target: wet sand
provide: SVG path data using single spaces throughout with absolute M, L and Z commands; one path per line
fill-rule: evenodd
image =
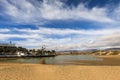
M 80 60 L 72 61 L 64 62 L 67 64 L 82 65 L 83 67 L 84 65 L 89 66 L 120 66 L 120 55 L 111 55 L 107 56 L 97 56 L 97 58 L 103 59 L 101 60 L 97 60 L 99 61 L 93 60 Z
M 120 78 L 120 66 L 117 66 L 113 65 L 115 66 L 106 65 L 102 66 L 104 65 L 93 65 L 89 66 L 85 65 L 51 65 L 35 64 L 25 64 L 9 63 L 0 63 L 0 80 L 119 80 Z M 100 56 L 103 58 L 108 59 L 104 62 L 110 62 L 107 60 L 113 60 L 118 61 L 120 57 L 116 56 L 117 57 L 113 56 Z M 79 62 L 78 60 L 77 64 Z M 97 62 L 96 64 L 98 64 Z M 118 64 L 117 62 L 116 64 Z M 91 62 L 92 64 L 92 61 Z

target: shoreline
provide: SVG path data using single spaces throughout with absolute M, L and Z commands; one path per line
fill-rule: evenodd
M 83 65 L 67 65 L 68 66 L 64 65 L 57 65 L 41 64 L 34 64 L 18 63 L 0 63 L 0 80 L 119 80 L 120 78 L 120 66 L 118 65 L 110 66 L 112 65 L 96 65 L 99 63 L 95 63 L 97 64 L 95 65 L 90 64 L 90 66 L 85 64 L 86 65 L 81 64 Z M 120 60 L 120 56 L 98 56 L 101 58 L 105 58 L 105 64 L 106 62 L 106 61 L 110 61 L 111 58 L 113 62 L 114 61 L 115 61 L 114 59 Z M 89 62 L 85 61 L 78 61 L 80 64 L 80 62 L 83 63 L 83 62 L 89 64 L 87 63 L 95 62 L 93 61 Z
M 79 60 L 64 62 L 67 64 L 71 64 L 85 66 L 120 66 L 120 55 L 103 55 L 105 56 L 101 55 L 103 56 L 94 56 L 103 60 L 97 60 L 99 61 L 95 60 Z
M 62 63 L 50 64 L 43 64 L 46 65 L 76 65 L 80 66 L 78 65 L 83 66 L 120 66 L 120 55 L 105 55 L 97 56 L 93 55 L 94 57 L 99 58 L 101 59 L 99 60 L 78 60 L 70 61 L 66 61 Z M 11 63 L 13 62 L 1 62 L 0 64 L 32 64 L 30 65 L 35 64 L 36 64 L 38 63 L 22 63 L 20 62 L 21 63 L 17 62 L 19 63 L 15 62 Z M 3 59 L 5 59 L 4 57 Z M 42 63 L 41 65 L 43 65 Z M 11 58 L 10 57 L 10 59 L 11 59 Z M 16 58 L 15 57 L 15 59 L 16 59 Z M 38 64 L 38 65 L 39 65 L 40 64 Z

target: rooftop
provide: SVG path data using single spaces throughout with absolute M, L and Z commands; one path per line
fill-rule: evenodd
M 13 46 L 11 47 L 15 46 L 15 44 L 9 43 L 0 43 L 0 46 Z

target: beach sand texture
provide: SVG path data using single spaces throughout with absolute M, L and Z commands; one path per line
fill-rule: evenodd
M 59 65 L 50 65 L 34 64 L 14 64 L 8 63 L 10 64 L 0 64 L 0 80 L 120 80 L 120 66 L 79 66 L 71 65 L 67 66 Z

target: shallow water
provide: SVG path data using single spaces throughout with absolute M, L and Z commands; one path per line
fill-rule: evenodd
M 34 58 L 18 58 L 4 59 L 1 58 L 0 61 L 0 63 L 5 62 L 18 63 L 28 63 L 41 64 L 66 64 L 64 63 L 68 61 L 81 60 L 92 60 L 99 61 L 104 60 L 102 58 L 98 58 L 94 56 L 88 55 L 58 55 L 60 56 L 52 57 L 48 57 Z

